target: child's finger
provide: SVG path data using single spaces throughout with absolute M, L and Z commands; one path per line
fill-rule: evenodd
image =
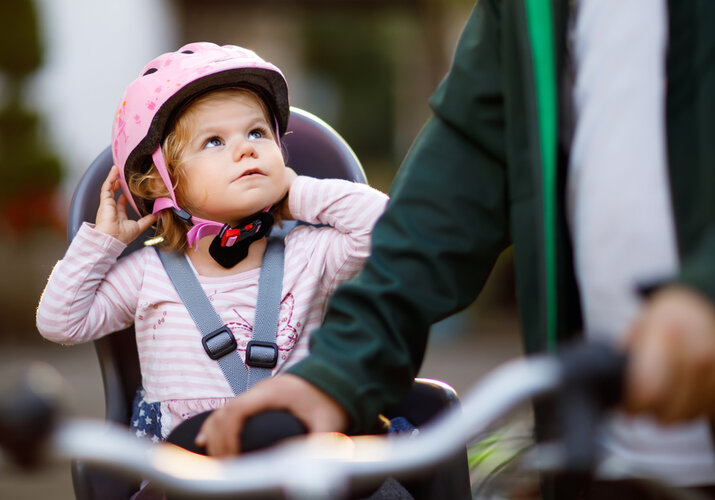
M 106 181 L 111 184 L 113 184 L 117 179 L 118 181 L 118 170 L 117 168 L 114 164 L 110 169 L 107 176 Z
M 139 219 L 137 222 L 141 232 L 143 232 L 150 228 L 152 224 L 156 223 L 157 216 L 153 214 L 149 214 Z
M 113 198 L 116 191 L 120 186 L 118 179 L 118 171 L 115 165 L 110 170 L 101 188 L 100 193 L 100 198 L 102 199 Z
M 117 200 L 117 211 L 116 211 L 118 222 L 122 223 L 128 219 L 126 208 L 127 203 L 127 199 L 124 194 L 120 194 Z
M 110 170 L 101 187 L 101 192 L 104 194 L 111 189 L 116 179 L 115 168 L 116 167 L 112 167 Z

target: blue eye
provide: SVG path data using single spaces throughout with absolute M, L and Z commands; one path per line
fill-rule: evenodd
M 249 138 L 254 139 L 259 139 L 264 137 L 265 136 L 264 132 L 260 129 L 253 129 L 249 134 Z
M 207 148 L 211 148 L 220 146 L 224 145 L 223 140 L 218 137 L 213 137 L 209 139 L 205 143 L 204 147 Z

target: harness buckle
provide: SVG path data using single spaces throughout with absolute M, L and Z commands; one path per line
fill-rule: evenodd
M 225 325 L 220 328 L 202 337 L 202 343 L 205 351 L 212 360 L 216 360 L 236 350 L 237 348 L 237 343 L 234 336 L 229 328 Z
M 273 342 L 253 341 L 254 340 L 248 342 L 246 353 L 246 363 L 248 366 L 260 368 L 274 368 L 277 363 L 279 350 L 277 344 Z

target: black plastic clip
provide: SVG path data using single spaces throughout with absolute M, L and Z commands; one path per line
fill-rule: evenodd
M 202 343 L 205 351 L 211 359 L 216 360 L 237 349 L 237 343 L 230 329 L 226 326 L 223 326 L 207 335 L 202 338 Z
M 172 208 L 174 213 L 182 222 L 188 226 L 193 226 L 192 217 L 189 213 L 184 210 L 184 209 L 176 207 L 177 208 Z
M 274 342 L 250 341 L 247 346 L 246 357 L 246 363 L 248 366 L 260 368 L 273 368 L 276 366 L 278 358 L 278 347 Z

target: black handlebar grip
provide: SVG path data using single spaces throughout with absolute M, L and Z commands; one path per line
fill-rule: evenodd
M 304 424 L 289 412 L 280 410 L 273 410 L 263 412 L 248 418 L 245 422 L 241 437 L 241 452 L 250 452 L 271 446 L 283 439 L 308 433 Z M 205 447 L 196 445 L 194 441 L 202 424 L 212 412 L 208 411 L 195 416 L 183 422 L 172 431 L 166 440 L 193 452 L 206 455 Z
M 7 382 L 0 392 L 0 446 L 21 467 L 31 467 L 38 464 L 42 449 L 56 422 L 63 384 L 60 375 L 49 365 L 35 363 L 16 379 Z
M 286 438 L 306 434 L 308 430 L 303 423 L 288 411 L 267 411 L 256 415 L 246 420 L 242 436 L 241 451 L 248 452 L 261 449 L 272 445 Z

